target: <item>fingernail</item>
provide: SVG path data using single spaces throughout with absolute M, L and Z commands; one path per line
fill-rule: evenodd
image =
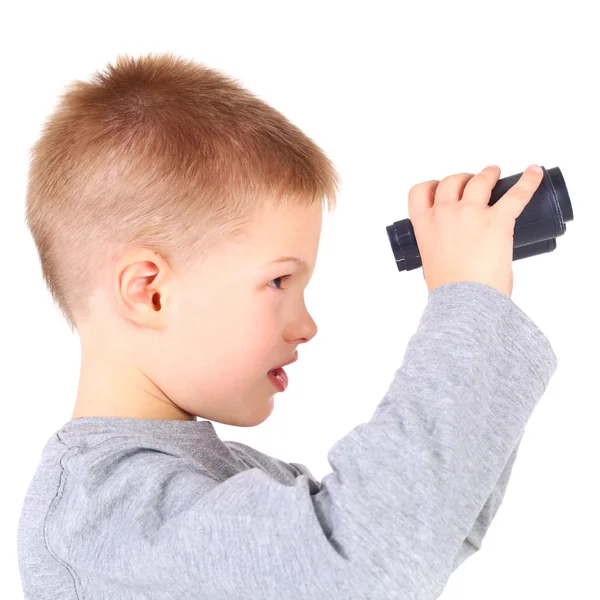
M 532 165 L 529 167 L 531 171 L 538 173 L 542 173 L 543 171 L 543 170 L 540 166 L 536 165 Z

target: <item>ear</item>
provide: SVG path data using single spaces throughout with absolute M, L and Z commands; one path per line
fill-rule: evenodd
M 167 305 L 172 296 L 172 288 L 174 284 L 173 272 L 170 266 L 158 252 L 145 248 L 130 248 L 118 259 L 115 274 L 115 288 L 118 311 L 122 317 L 138 326 L 158 330 L 164 329 L 167 324 Z

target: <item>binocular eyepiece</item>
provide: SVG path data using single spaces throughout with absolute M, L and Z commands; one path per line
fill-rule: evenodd
M 558 167 L 546 170 L 542 165 L 544 173 L 543 179 L 530 201 L 516 220 L 515 224 L 513 248 L 513 261 L 528 257 L 550 252 L 556 249 L 556 238 L 566 233 L 566 222 L 574 220 L 572 206 L 562 173 Z M 409 271 L 423 266 L 414 230 L 410 219 L 404 219 L 386 227 L 388 236 L 399 271 Z M 493 206 L 520 178 L 523 172 L 500 179 L 492 190 L 489 206 Z

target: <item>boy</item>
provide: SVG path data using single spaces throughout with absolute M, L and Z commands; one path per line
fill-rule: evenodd
M 334 599 L 437 599 L 453 570 L 479 549 L 505 491 L 526 422 L 557 368 L 557 359 L 546 337 L 512 301 L 512 225 L 542 179 L 530 169 L 494 208 L 486 206 L 500 171 L 494 165 L 477 174 L 461 174 L 412 187 L 409 195 L 409 212 L 418 237 L 429 294 L 424 314 L 386 394 L 369 422 L 360 424 L 332 446 L 327 456 L 333 470 L 320 482 L 300 463 L 286 463 L 241 443 L 220 441 L 211 421 L 247 427 L 262 423 L 273 410 L 273 394 L 286 388 L 285 372 L 272 370 L 297 359 L 297 347 L 313 338 L 318 328 L 305 307 L 303 292 L 314 270 L 321 228 L 322 198 L 333 204 L 339 178 L 323 151 L 280 114 L 220 73 L 168 54 L 135 59 L 123 57 L 92 81 L 72 84 L 35 145 L 29 177 L 27 215 L 48 287 L 83 345 L 80 379 L 73 417 L 48 440 L 23 504 L 18 534 L 19 565 L 26 599 Z

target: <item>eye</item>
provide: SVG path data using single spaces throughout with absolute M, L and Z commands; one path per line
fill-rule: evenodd
M 278 277 L 272 280 L 268 283 L 274 282 L 280 280 L 284 280 L 292 276 L 290 275 L 289 274 L 284 276 Z M 273 286 L 275 289 L 279 289 L 279 290 L 283 289 L 281 287 Z

